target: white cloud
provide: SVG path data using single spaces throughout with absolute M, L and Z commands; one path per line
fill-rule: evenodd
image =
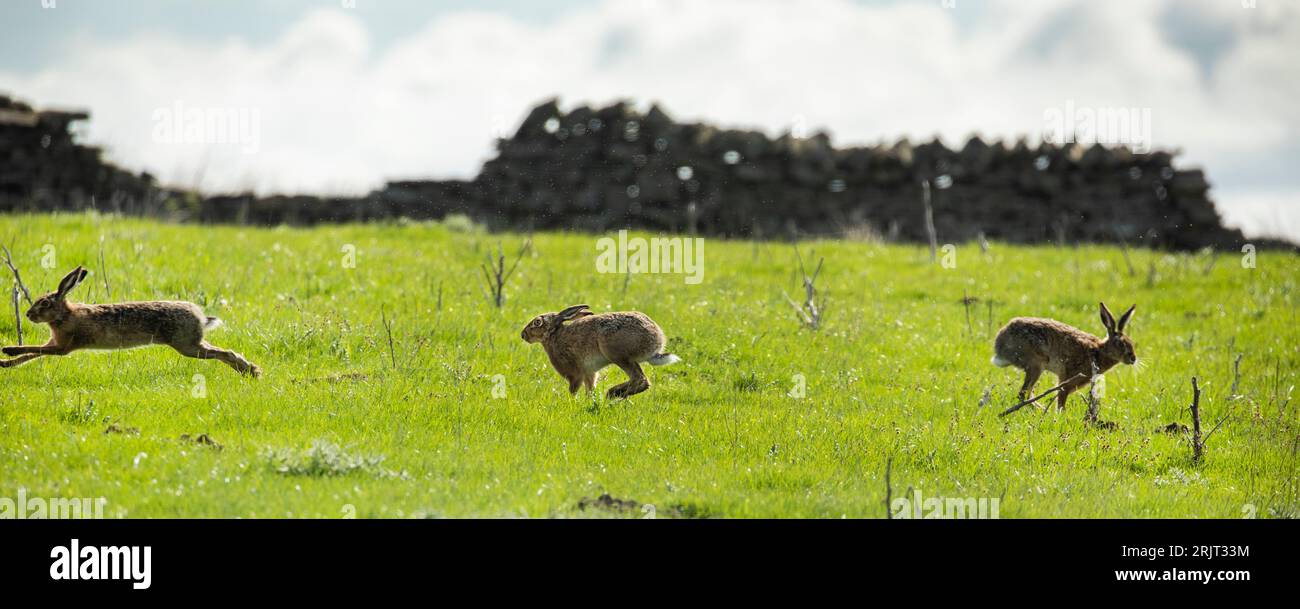
M 569 105 L 628 99 L 661 102 L 674 117 L 782 131 L 800 116 L 812 128 L 827 127 L 842 145 L 938 134 L 954 145 L 973 132 L 995 137 L 1035 136 L 1044 130 L 1044 111 L 1071 101 L 1080 106 L 1151 108 L 1154 144 L 1181 148 L 1232 193 L 1248 193 L 1252 187 L 1214 169 L 1241 165 L 1243 156 L 1274 154 L 1300 132 L 1300 79 L 1291 63 L 1300 49 L 1300 6 L 1260 0 L 1257 9 L 1242 9 L 1238 0 L 1048 1 L 990 0 L 969 24 L 936 2 L 859 5 L 845 0 L 739 0 L 622 2 L 611 0 L 540 25 L 486 12 L 460 12 L 439 17 L 414 34 L 377 49 L 361 22 L 347 11 L 323 9 L 308 14 L 271 44 L 252 46 L 238 39 L 210 44 L 151 35 L 114 43 L 83 39 L 62 59 L 33 74 L 0 74 L 0 87 L 40 104 L 70 104 L 93 109 L 89 139 L 110 146 L 112 158 L 125 166 L 147 168 L 169 182 L 191 186 L 202 173 L 201 186 L 208 190 L 254 188 L 260 191 L 363 192 L 395 176 L 471 176 L 490 154 L 493 136 L 512 129 L 534 103 L 557 94 Z M 258 154 L 241 154 L 238 146 L 178 145 L 152 142 L 153 111 L 179 101 L 190 107 L 252 108 L 261 115 Z M 1188 22 L 1210 24 L 1232 34 L 1233 41 L 1207 76 L 1192 53 L 1170 41 L 1161 27 L 1170 10 Z M 1274 189 L 1272 201 L 1295 201 Z

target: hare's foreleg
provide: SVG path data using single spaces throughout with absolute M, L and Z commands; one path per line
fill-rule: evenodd
M 4 347 L 0 352 L 6 355 L 14 356 L 31 354 L 40 355 L 54 355 L 58 356 L 65 355 L 74 350 L 69 346 L 58 345 L 52 340 L 44 345 L 16 346 Z
M 29 353 L 7 360 L 0 360 L 0 368 L 4 368 L 15 367 L 33 359 L 41 357 L 43 355 L 35 353 Z
M 1057 396 L 1057 406 L 1059 412 L 1064 410 L 1069 396 L 1075 391 L 1089 382 L 1086 378 L 1085 380 L 1071 382 L 1064 385 L 1060 390 Z
M 582 380 L 582 387 L 589 392 L 594 391 L 596 385 L 599 379 L 599 371 L 594 371 L 585 374 Z
M 646 391 L 650 386 L 650 382 L 642 370 L 639 364 L 635 362 L 614 362 L 629 375 L 629 381 L 611 388 L 607 394 L 609 398 L 625 398 Z
M 1019 393 L 1019 400 L 1022 402 L 1032 397 L 1032 390 L 1043 372 L 1043 368 L 1034 366 L 1029 366 L 1024 369 L 1025 373 L 1025 378 Z

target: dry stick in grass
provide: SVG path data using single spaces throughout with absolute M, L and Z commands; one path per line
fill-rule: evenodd
M 922 181 L 922 199 L 924 210 L 925 225 L 929 241 L 931 263 L 937 262 L 937 233 L 934 225 L 933 216 L 933 211 L 931 203 L 931 186 L 929 180 Z
M 22 346 L 24 343 L 22 328 L 22 318 L 20 310 L 20 292 L 18 287 L 14 286 L 11 291 L 16 323 L 17 341 L 17 345 Z
M 381 306 L 381 321 L 386 331 L 390 355 L 390 359 L 393 367 L 395 370 L 397 366 L 395 356 L 394 340 L 393 340 L 391 328 L 391 321 L 386 316 L 385 310 Z
M 886 473 L 885 471 L 886 496 L 885 503 L 887 519 L 893 520 L 892 509 L 892 489 L 891 480 L 892 462 L 893 458 L 892 455 L 887 459 Z
M 796 242 L 794 246 L 805 291 L 805 302 L 802 307 L 792 299 L 783 289 L 782 293 L 793 308 L 802 323 L 815 330 L 820 326 L 821 311 L 817 303 L 815 283 L 823 264 L 825 258 L 820 258 L 817 266 L 812 276 L 808 277 Z
M 498 243 L 498 258 L 494 261 L 489 253 L 487 257 L 488 264 L 480 265 L 494 302 L 498 308 L 502 307 L 504 298 L 503 292 L 505 284 L 521 262 L 523 256 L 528 250 L 531 245 L 531 238 L 528 238 L 519 251 L 514 262 L 508 270 L 505 268 L 506 261 L 503 251 L 502 246 Z
M 1080 373 L 1059 384 L 1039 395 L 1028 400 L 1023 401 L 1003 411 L 998 415 L 1001 417 L 1016 411 L 1027 405 L 1034 403 L 1041 399 L 1058 391 L 1068 384 L 1086 377 L 1085 373 Z
M 1093 377 L 1092 375 L 1087 397 L 1088 409 L 1085 415 L 1085 420 L 1090 423 L 1099 424 L 1099 400 L 1096 391 L 1096 379 L 1099 377 L 1098 372 L 1098 367 L 1095 361 L 1091 363 Z
M 1201 392 L 1198 383 L 1197 377 L 1192 376 L 1193 396 L 1193 401 L 1190 407 L 1193 423 L 1193 436 L 1192 440 L 1193 458 L 1193 463 L 1199 463 L 1203 457 L 1204 445 L 1201 430 L 1199 403 Z
M 973 334 L 973 329 L 970 306 L 979 299 L 970 297 L 964 289 L 962 303 L 965 309 L 968 333 L 968 336 Z
M 1233 365 L 1234 371 L 1234 378 L 1230 393 L 1230 399 L 1236 399 L 1242 396 L 1238 393 L 1241 378 L 1240 365 L 1245 353 L 1239 353 L 1235 360 Z
M 13 301 L 16 324 L 17 341 L 19 346 L 23 345 L 22 318 L 20 310 L 19 292 L 25 298 L 29 305 L 33 304 L 29 292 L 23 283 L 19 271 L 12 261 L 12 257 L 8 247 L 1 245 L 5 259 L 5 263 L 8 267 L 13 275 L 15 284 L 13 288 Z
M 5 264 L 10 270 L 14 277 L 15 282 L 29 305 L 33 304 L 29 291 L 23 282 L 18 268 L 14 265 L 9 248 L 0 244 L 0 250 L 2 250 L 5 258 Z

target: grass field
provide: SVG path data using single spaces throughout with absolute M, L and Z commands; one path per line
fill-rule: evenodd
M 84 302 L 154 299 L 191 299 L 227 322 L 209 340 L 242 353 L 266 371 L 260 380 L 242 378 L 218 362 L 184 359 L 165 347 L 44 358 L 0 373 L 0 497 L 104 497 L 108 517 L 643 517 L 643 510 L 578 509 L 580 499 L 606 494 L 655 506 L 658 517 L 884 517 L 888 459 L 893 496 L 1000 498 L 1000 517 L 1296 517 L 1300 512 L 1297 484 L 1297 408 L 1292 393 L 1300 363 L 1300 256 L 1260 251 L 1254 269 L 1242 268 L 1242 256 L 1131 251 L 1132 274 L 1120 249 L 960 245 L 954 269 L 931 264 L 925 247 L 829 241 L 801 244 L 806 258 L 824 257 L 825 316 L 820 331 L 801 328 L 783 294 L 802 295 L 790 244 L 706 241 L 704 282 L 688 286 L 681 275 L 596 274 L 596 235 L 537 234 L 497 309 L 486 296 L 479 263 L 500 241 L 511 258 L 524 238 L 482 233 L 459 223 L 264 229 L 173 225 L 92 215 L 0 216 L 0 233 L 33 292 L 44 292 L 77 263 L 95 272 L 72 298 Z M 1099 334 L 1098 300 L 1118 311 L 1138 303 L 1130 331 L 1144 364 L 1108 373 L 1100 416 L 1120 425 L 1115 432 L 1085 425 L 1083 391 L 1063 414 L 1025 409 L 1000 419 L 997 412 L 1014 403 L 1021 373 L 989 365 L 993 332 L 1012 315 L 1050 316 Z M 640 309 L 661 324 L 682 364 L 649 370 L 653 388 L 624 402 L 571 396 L 538 345 L 524 344 L 519 332 L 531 316 L 586 302 L 596 311 Z M 1204 462 L 1192 463 L 1189 438 L 1156 431 L 1174 420 L 1190 425 L 1191 376 L 1200 376 L 1205 427 L 1223 424 L 1209 439 Z M 12 309 L 0 313 L 0 341 L 16 344 Z M 46 341 L 48 328 L 25 326 L 27 344 Z M 625 379 L 612 367 L 602 375 L 601 391 Z M 1237 355 L 1241 357 L 1238 397 L 1231 396 Z M 791 397 L 799 375 L 805 380 L 805 397 Z M 193 440 L 204 433 L 222 448 Z M 355 268 L 343 264 L 355 247 Z M 1056 383 L 1046 374 L 1038 391 Z

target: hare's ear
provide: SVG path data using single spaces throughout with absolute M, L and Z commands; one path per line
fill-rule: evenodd
M 588 309 L 588 305 L 574 305 L 566 308 L 557 314 L 557 318 L 562 322 L 579 317 L 584 317 L 593 314 Z
M 1104 302 L 1100 302 L 1100 317 L 1103 324 L 1109 334 L 1113 334 L 1117 333 L 1115 320 L 1112 314 Z
M 60 299 L 62 299 L 88 276 L 88 272 L 82 266 L 78 266 L 61 280 L 55 295 Z
M 1124 332 L 1127 324 L 1130 320 L 1135 310 L 1136 305 L 1135 304 L 1123 314 L 1118 321 L 1116 328 L 1116 333 L 1121 334 Z

